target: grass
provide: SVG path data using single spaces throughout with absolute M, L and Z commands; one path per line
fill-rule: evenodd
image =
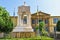
M 1 40 L 40 40 L 41 38 L 40 36 L 36 36 L 38 37 L 26 38 L 6 38 L 4 39 L 5 38 L 0 39 Z M 45 37 L 47 36 L 42 36 L 42 39 L 43 40 L 53 40 L 53 38 Z

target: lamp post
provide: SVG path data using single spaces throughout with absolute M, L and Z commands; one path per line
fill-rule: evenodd
M 38 36 L 42 34 L 40 34 L 39 25 L 39 16 L 40 14 L 38 12 L 38 4 L 37 6 L 37 11 L 38 23 Z M 35 1 L 38 3 L 37 0 Z M 40 40 L 42 39 L 42 35 L 41 38 Z
M 43 34 L 41 33 L 40 35 L 39 24 L 39 16 L 40 14 L 38 12 L 38 4 L 37 7 L 37 11 L 38 23 L 38 36 L 41 35 Z M 42 35 L 41 38 L 40 40 L 42 39 Z
M 39 36 L 40 35 L 39 32 L 39 18 L 38 9 L 38 5 L 37 6 L 37 16 L 38 24 L 37 22 L 38 26 L 37 35 Z M 36 4 L 38 4 L 38 3 L 37 0 L 36 0 Z
M 38 36 L 42 35 L 40 34 L 39 25 L 39 16 L 40 14 L 38 12 L 38 4 L 37 6 L 37 11 L 38 23 Z M 38 3 L 37 0 L 35 1 Z M 41 38 L 42 38 L 42 37 L 41 36 Z M 41 39 L 40 38 L 40 40 L 41 40 Z

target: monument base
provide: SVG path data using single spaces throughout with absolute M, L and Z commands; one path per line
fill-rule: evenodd
M 35 36 L 35 32 L 13 32 L 12 35 L 13 38 L 27 38 L 34 37 Z
M 15 38 L 24 38 L 27 37 L 25 38 L 29 37 L 33 37 L 35 34 L 31 26 L 27 27 L 23 26 L 18 26 L 14 28 L 12 32 L 12 36 Z

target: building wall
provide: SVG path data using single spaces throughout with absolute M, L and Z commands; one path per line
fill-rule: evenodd
M 44 12 L 38 12 L 39 15 L 37 15 L 37 13 L 32 14 L 31 17 L 31 21 L 32 23 L 31 24 L 34 29 L 37 25 L 38 27 L 38 19 L 40 21 L 44 21 L 45 23 L 46 32 L 47 30 L 49 32 L 49 27 L 50 22 L 49 24 L 50 14 L 42 13 Z M 33 22 L 33 20 L 34 20 L 34 21 Z M 47 28 L 48 28 L 48 29 L 47 29 Z
M 18 17 L 17 16 L 13 17 L 15 16 L 12 16 L 10 17 L 14 25 L 15 28 L 17 25 L 17 21 Z
M 60 16 L 51 16 L 50 19 L 50 32 L 54 32 L 55 29 L 53 28 L 56 28 L 56 23 L 57 25 L 58 20 L 60 20 Z
M 38 25 L 38 19 L 41 19 L 45 22 L 46 19 L 48 19 L 48 23 L 45 23 L 45 27 L 48 27 L 48 31 L 50 32 L 54 32 L 54 27 L 56 27 L 56 23 L 52 23 L 55 21 L 52 19 L 57 18 L 59 19 L 57 20 L 60 20 L 60 16 L 52 16 L 48 15 L 44 14 L 46 15 L 41 15 L 37 16 L 36 14 L 32 14 L 31 17 L 31 25 L 33 29 Z M 11 16 L 11 20 L 13 21 L 15 28 L 17 25 L 17 21 L 18 17 L 17 16 L 13 17 L 15 16 Z M 32 19 L 34 22 L 32 24 Z

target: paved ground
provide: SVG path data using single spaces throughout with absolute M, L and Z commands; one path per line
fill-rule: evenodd
M 56 40 L 60 40 L 60 39 L 54 39 Z
M 53 39 L 56 40 L 60 40 L 60 39 Z

